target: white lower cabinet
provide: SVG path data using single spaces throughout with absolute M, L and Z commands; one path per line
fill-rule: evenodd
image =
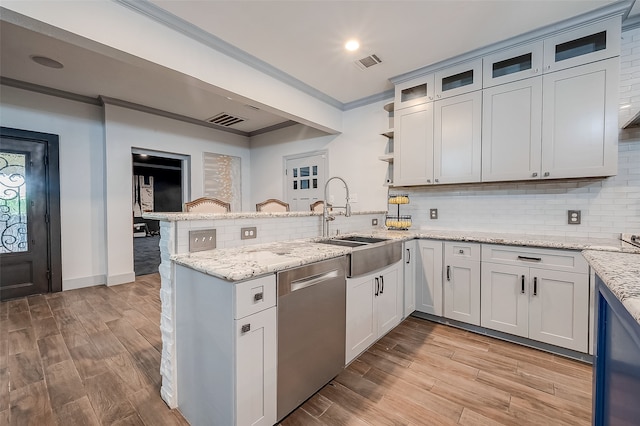
M 401 260 L 394 264 L 373 273 L 359 277 L 347 279 L 346 312 L 346 364 L 350 362 L 398 324 L 402 321 L 404 300 L 402 287 L 403 279 L 403 264 Z
M 589 316 L 589 286 L 588 265 L 579 252 L 489 245 L 482 245 L 481 298 L 481 326 L 495 330 L 586 353 L 588 352 Z
M 403 318 L 408 317 L 416 308 L 416 298 L 415 275 L 417 260 L 418 240 L 410 240 L 404 242 L 404 265 L 403 270 L 404 274 L 404 309 Z
M 443 312 L 442 301 L 443 298 L 442 293 L 443 286 L 442 282 L 443 248 L 443 242 L 430 240 L 418 240 L 415 267 L 416 311 L 441 316 Z
M 276 423 L 277 324 L 276 313 L 276 283 L 275 274 L 239 283 L 233 283 L 177 265 L 176 270 L 176 281 L 185 284 L 176 287 L 176 347 L 178 408 L 191 425 L 220 424 L 242 426 L 270 426 Z
M 480 244 L 476 243 L 456 242 L 444 242 L 444 252 L 445 278 L 443 283 L 444 317 L 471 324 L 480 325 Z

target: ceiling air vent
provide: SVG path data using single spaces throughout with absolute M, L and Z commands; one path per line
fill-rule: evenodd
M 380 58 L 377 55 L 373 54 L 371 55 L 366 57 L 355 61 L 356 65 L 361 69 L 364 70 L 371 67 L 372 66 L 379 64 L 382 62 Z
M 238 124 L 242 122 L 247 121 L 243 118 L 235 116 L 225 113 L 220 113 L 210 118 L 206 119 L 207 122 L 221 126 L 228 127 Z

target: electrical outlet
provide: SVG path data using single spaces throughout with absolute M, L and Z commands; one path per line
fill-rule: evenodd
M 568 224 L 572 224 L 576 225 L 581 223 L 581 211 L 579 210 L 568 210 Z
M 430 219 L 438 219 L 438 209 L 436 208 L 432 208 L 434 209 L 430 209 Z
M 257 228 L 255 227 L 244 227 L 246 228 L 241 228 L 241 239 L 243 240 L 248 239 L 252 239 L 257 237 Z
M 378 220 L 377 218 L 373 218 L 371 222 L 372 226 L 377 226 L 378 224 Z
M 197 230 L 189 231 L 189 252 L 195 252 L 216 249 L 216 229 L 208 229 L 206 230 Z

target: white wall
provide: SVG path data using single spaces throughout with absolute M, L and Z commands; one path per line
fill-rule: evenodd
M 341 176 L 346 180 L 352 196 L 356 194 L 358 201 L 352 204 L 353 211 L 375 211 L 386 210 L 386 193 L 385 181 L 387 164 L 377 158 L 383 154 L 388 139 L 379 134 L 388 127 L 388 115 L 383 109 L 384 102 L 377 102 L 344 112 L 343 133 L 339 135 L 330 135 L 301 125 L 297 125 L 260 135 L 251 137 L 252 195 L 252 205 L 268 198 L 284 198 L 284 156 L 304 153 L 324 149 L 329 151 L 328 168 L 328 176 Z M 341 182 L 331 182 L 330 195 L 335 191 L 336 203 L 344 195 Z
M 107 284 L 130 282 L 134 279 L 133 261 L 131 173 L 132 169 L 131 148 L 140 148 L 191 156 L 191 199 L 203 196 L 203 151 L 241 157 L 242 179 L 243 207 L 248 205 L 250 191 L 251 193 L 249 143 L 246 137 L 160 117 L 111 105 L 105 105 L 105 156 L 106 208 L 107 232 L 106 236 L 107 252 Z
M 101 107 L 70 101 L 1 85 L 0 123 L 2 126 L 47 133 L 59 134 L 60 164 L 60 188 L 62 255 L 62 277 L 64 290 L 104 283 L 106 270 L 105 256 L 106 252 L 104 241 L 105 237 L 104 192 L 103 188 L 104 140 Z

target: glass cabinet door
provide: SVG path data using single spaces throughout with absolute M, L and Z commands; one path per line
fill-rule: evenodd
M 483 87 L 490 87 L 531 77 L 542 74 L 543 43 L 540 41 L 535 43 L 529 44 L 493 54 L 488 56 L 483 59 Z
M 434 100 L 434 74 L 430 74 L 395 85 L 395 98 L 394 100 L 395 110 L 397 110 L 410 107 Z
M 621 34 L 620 21 L 619 17 L 603 21 L 549 38 L 544 40 L 544 72 L 552 72 L 609 58 L 620 55 L 620 40 Z
M 435 78 L 436 100 L 453 96 L 478 90 L 482 88 L 482 60 L 479 59 L 467 62 L 436 72 Z

